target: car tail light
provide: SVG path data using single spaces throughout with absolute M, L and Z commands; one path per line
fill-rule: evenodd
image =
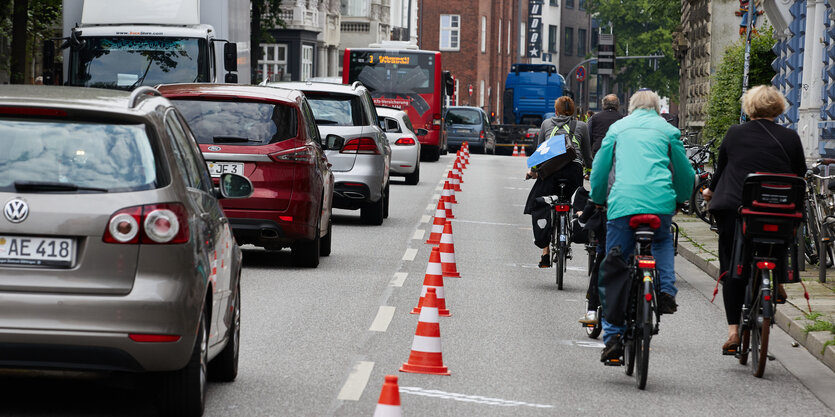
M 291 222 L 293 221 L 293 217 L 291 216 L 279 216 L 279 220 L 287 222 Z
M 480 131 L 479 137 L 480 139 L 484 139 L 485 137 L 485 133 L 482 129 L 482 131 Z
M 291 162 L 305 164 L 313 164 L 314 160 L 314 156 L 310 149 L 306 147 L 300 147 L 269 154 L 269 157 L 276 162 Z
M 432 129 L 435 130 L 440 130 L 442 122 L 441 115 L 442 114 L 436 113 L 434 115 L 433 113 Z
M 537 135 L 534 133 L 528 133 L 524 136 L 527 138 L 533 138 Z
M 376 142 L 370 138 L 365 137 L 361 138 L 357 138 L 349 140 L 343 147 L 340 151 L 340 153 L 348 154 L 352 153 L 361 154 L 379 154 Z
M 564 204 L 554 205 L 555 211 L 560 212 L 566 212 L 570 211 L 570 205 L 566 204 Z
M 415 140 L 409 137 L 399 138 L 395 143 L 395 145 L 407 146 L 416 144 Z
M 176 335 L 168 335 L 146 334 L 129 334 L 130 339 L 136 342 L 150 343 L 171 342 L 175 342 L 180 340 L 182 336 Z
M 120 210 L 113 214 L 108 221 L 108 225 L 103 236 L 103 241 L 107 243 L 126 244 L 178 244 L 188 242 L 189 238 L 188 224 L 185 207 L 178 203 L 165 203 L 131 207 Z

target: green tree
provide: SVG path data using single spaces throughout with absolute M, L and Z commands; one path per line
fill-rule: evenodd
M 617 60 L 616 65 L 616 81 L 630 88 L 649 88 L 664 96 L 677 99 L 679 82 L 679 66 L 672 49 L 672 33 L 680 22 L 681 14 L 680 0 L 631 0 L 627 2 L 622 0 L 587 0 L 587 9 L 606 29 L 611 28 L 616 41 L 616 56 L 626 56 L 628 49 L 629 55 L 636 56 L 661 54 L 665 57 L 654 62 L 647 60 Z
M 703 141 L 708 141 L 714 138 L 722 139 L 730 126 L 739 122 L 741 107 L 742 84 L 744 61 L 745 38 L 741 38 L 726 49 L 710 90 L 707 107 L 707 118 L 703 132 Z M 749 68 L 749 87 L 765 84 L 770 85 L 771 80 L 775 73 L 771 66 L 775 56 L 771 49 L 775 42 L 773 35 L 773 28 L 767 27 L 752 37 L 751 54 Z
M 269 30 L 278 27 L 285 27 L 285 24 L 279 15 L 280 11 L 281 0 L 251 0 L 250 54 L 251 72 L 251 79 L 253 83 L 260 82 L 257 80 L 258 60 L 262 58 L 263 51 L 261 47 L 261 43 L 273 41 L 273 38 Z
M 6 63 L 5 56 L 0 65 L 10 69 L 12 83 L 24 83 L 27 62 L 33 58 L 42 40 L 52 36 L 52 26 L 57 22 L 61 12 L 62 0 L 0 0 L 0 29 L 4 33 L 11 33 L 11 61 Z

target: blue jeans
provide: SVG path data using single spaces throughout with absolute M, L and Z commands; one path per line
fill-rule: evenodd
M 675 254 L 672 234 L 670 230 L 673 215 L 658 214 L 662 225 L 655 231 L 651 249 L 656 262 L 656 269 L 660 283 L 660 292 L 667 293 L 674 296 L 678 293 L 675 284 L 674 259 Z M 627 263 L 633 255 L 635 245 L 634 232 L 629 225 L 629 221 L 632 216 L 625 216 L 607 220 L 606 254 L 615 246 L 620 246 L 622 255 Z M 608 323 L 604 317 L 601 322 L 604 333 L 603 339 L 605 344 L 614 337 L 622 334 L 625 330 L 625 326 L 618 326 Z

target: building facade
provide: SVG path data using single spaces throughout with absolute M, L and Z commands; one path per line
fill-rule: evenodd
M 527 48 L 525 24 L 520 22 L 527 22 L 528 1 L 523 0 L 521 20 L 519 17 L 519 0 L 420 0 L 418 43 L 420 49 L 441 51 L 443 69 L 450 71 L 455 79 L 455 100 L 452 105 L 474 106 L 481 107 L 492 117 L 501 120 L 502 102 L 505 80 L 511 64 L 518 61 L 518 54 Z M 521 61 L 528 62 L 525 53 Z
M 565 0 L 542 0 L 541 25 L 541 33 L 540 37 L 541 41 L 541 57 L 531 57 L 531 63 L 549 63 L 554 64 L 558 69 L 560 62 L 560 44 L 561 11 L 560 2 Z
M 413 44 L 417 44 L 418 9 L 419 0 L 390 0 L 390 16 L 391 40 L 400 41 L 405 41 Z
M 589 91 L 594 87 L 596 93 L 596 83 L 592 86 L 592 80 L 590 76 L 592 67 L 588 63 L 584 65 L 587 78 L 580 83 L 576 78 L 576 67 L 592 55 L 592 34 L 597 32 L 592 27 L 592 19 L 585 7 L 585 0 L 558 0 L 562 2 L 561 19 L 561 30 L 558 26 L 557 30 L 561 37 L 558 47 L 560 51 L 559 71 L 566 79 L 567 89 L 573 94 L 575 103 L 578 109 L 597 108 L 597 99 L 591 104 Z
M 341 40 L 339 49 L 343 52 L 345 48 L 365 48 L 372 44 L 391 39 L 391 0 L 341 0 Z

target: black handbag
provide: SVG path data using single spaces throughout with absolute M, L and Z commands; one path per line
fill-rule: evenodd
M 598 279 L 599 293 L 603 314 L 608 323 L 618 326 L 624 325 L 627 313 L 628 299 L 630 295 L 631 285 L 632 281 L 629 276 L 629 267 L 623 259 L 620 246 L 614 246 L 607 254 L 600 267 Z

